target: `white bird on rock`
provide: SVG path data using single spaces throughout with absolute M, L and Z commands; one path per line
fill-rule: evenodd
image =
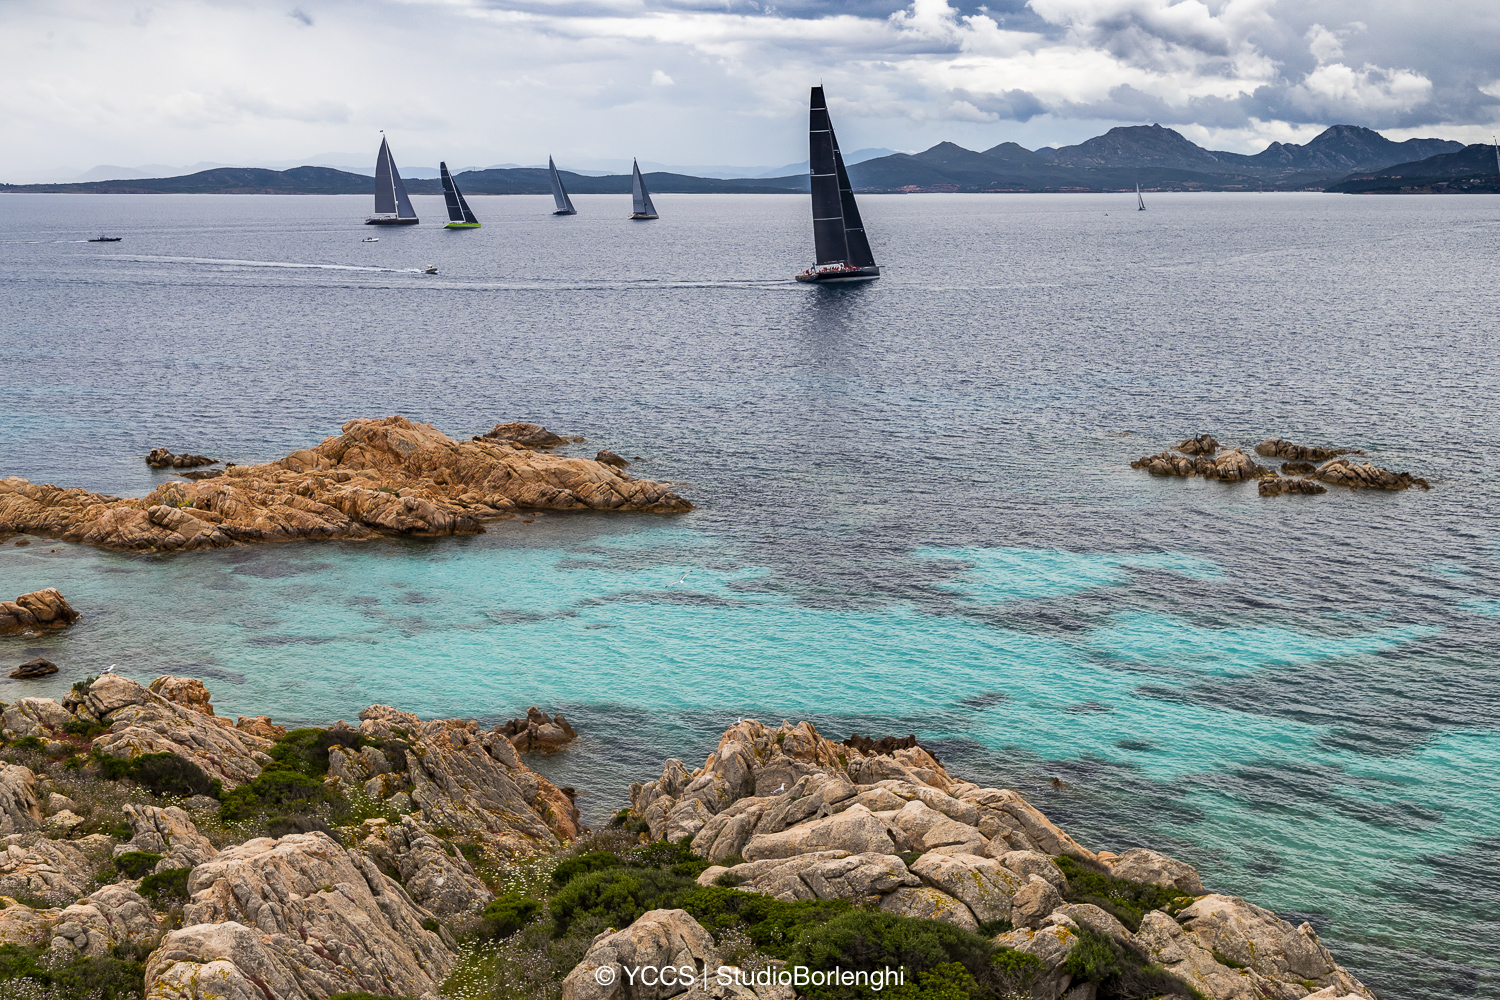
M 786 786 L 784 781 L 776 791 L 771 794 L 781 794 L 786 790 Z
M 116 664 L 112 664 L 102 670 L 102 675 L 108 675 L 113 673 L 116 668 Z

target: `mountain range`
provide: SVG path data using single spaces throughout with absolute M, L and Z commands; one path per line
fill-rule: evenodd
M 1433 138 L 1395 142 L 1366 127 L 1336 124 L 1305 144 L 1274 143 L 1255 155 L 1215 151 L 1198 146 L 1173 129 L 1154 125 L 1121 127 L 1075 145 L 1028 150 L 1010 141 L 979 152 L 946 141 L 917 154 L 893 153 L 850 164 L 849 175 L 856 190 L 874 192 L 1072 192 L 1129 190 L 1138 185 L 1147 190 L 1319 190 L 1365 192 L 1489 190 L 1500 183 L 1496 168 L 1491 147 Z M 373 180 L 370 176 L 326 167 L 301 166 L 286 170 L 222 167 L 177 177 L 116 179 L 60 184 L 0 185 L 0 192 L 371 194 Z M 648 187 L 659 193 L 762 193 L 808 191 L 808 177 L 800 169 L 782 176 L 719 178 L 660 171 L 646 173 Z M 545 168 L 508 167 L 466 171 L 457 175 L 460 187 L 468 194 L 546 194 L 550 189 Z M 629 174 L 591 175 L 562 171 L 569 192 L 622 194 L 631 190 Z M 411 194 L 440 194 L 438 181 L 414 176 L 405 181 Z

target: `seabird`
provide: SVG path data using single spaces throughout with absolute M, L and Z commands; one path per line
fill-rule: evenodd
M 671 584 L 668 584 L 668 587 L 672 587 L 677 585 L 684 581 L 689 574 L 693 571 L 691 569 L 686 572 L 683 575 L 679 580 Z
M 786 787 L 784 780 L 779 788 L 775 790 L 772 794 L 779 794 L 785 791 Z
M 106 675 L 110 674 L 114 672 L 116 668 L 116 664 L 112 664 L 102 670 L 102 675 Z

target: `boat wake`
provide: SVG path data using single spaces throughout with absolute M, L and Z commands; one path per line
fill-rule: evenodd
M 213 266 L 262 267 L 267 268 L 348 271 L 380 273 L 423 273 L 424 268 L 393 268 L 358 265 L 294 262 L 263 261 L 230 259 L 149 255 L 114 256 L 114 260 L 131 260 L 144 262 L 180 263 Z

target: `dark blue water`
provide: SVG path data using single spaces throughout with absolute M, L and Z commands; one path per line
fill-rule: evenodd
M 563 709 L 586 736 L 541 768 L 579 789 L 596 820 L 671 754 L 697 764 L 735 717 L 810 718 L 832 736 L 917 732 L 962 776 L 1017 787 L 1092 848 L 1151 845 L 1196 863 L 1208 884 L 1314 922 L 1341 960 L 1388 997 L 1500 997 L 1500 736 L 1500 578 L 1495 260 L 1500 199 L 1163 194 L 1138 214 L 1130 196 L 889 196 L 864 199 L 883 279 L 863 288 L 809 289 L 787 280 L 810 255 L 805 203 L 795 196 L 666 196 L 659 223 L 628 223 L 621 198 L 579 197 L 579 217 L 552 218 L 544 198 L 476 198 L 482 231 L 440 231 L 440 199 L 416 199 L 428 222 L 363 245 L 362 198 L 11 196 L 0 202 L 0 473 L 139 496 L 161 479 L 140 458 L 157 444 L 252 463 L 316 442 L 351 417 L 403 413 L 461 438 L 514 418 L 537 421 L 639 460 L 632 473 L 675 481 L 699 509 L 686 516 L 551 515 L 470 538 L 272 546 L 164 556 L 105 553 L 51 542 L 0 546 L 0 594 L 58 585 L 87 617 L 67 633 L 0 644 L 7 660 L 45 654 L 64 668 L 47 682 L 0 682 L 0 699 L 54 693 L 109 662 L 143 680 L 167 671 L 204 677 L 221 711 L 325 723 L 374 702 L 499 720 L 534 704 Z M 1432 492 L 1260 499 L 1251 485 L 1150 479 L 1127 462 L 1201 430 L 1246 447 L 1267 436 L 1364 448 L 1378 464 L 1428 477 Z M 119 245 L 75 242 L 103 230 L 126 236 Z

